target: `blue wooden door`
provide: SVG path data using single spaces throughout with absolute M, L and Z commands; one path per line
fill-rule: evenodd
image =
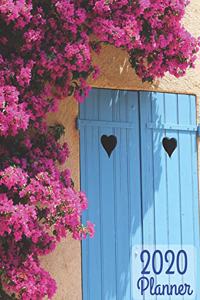
M 93 89 L 85 103 L 80 106 L 79 124 L 80 134 L 81 166 L 81 188 L 86 192 L 89 199 L 89 208 L 83 217 L 83 222 L 90 218 L 96 225 L 96 233 L 94 238 L 82 242 L 82 264 L 83 300 L 137 300 L 134 295 L 136 275 L 132 262 L 136 245 L 167 245 L 170 249 L 170 245 L 192 245 L 199 250 L 198 188 L 197 178 L 196 111 L 195 97 L 191 96 L 143 92 L 122 91 L 103 89 Z M 151 300 L 164 298 L 155 295 L 148 299 L 145 295 L 142 299 Z M 196 300 L 200 300 L 200 295 L 197 287 Z M 199 268 L 195 277 L 199 280 Z M 168 296 L 163 299 L 176 300 Z M 197 264 L 199 264 L 199 258 L 197 254 Z M 188 299 L 181 296 L 179 299 Z

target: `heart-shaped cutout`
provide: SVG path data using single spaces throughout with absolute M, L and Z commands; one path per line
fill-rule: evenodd
M 117 144 L 117 140 L 116 136 L 112 135 L 108 136 L 106 135 L 102 135 L 101 139 L 101 143 L 103 147 L 107 153 L 109 157 L 110 157 Z
M 177 140 L 174 138 L 169 138 L 165 137 L 165 139 L 164 137 L 162 143 L 165 150 L 169 156 L 170 158 L 177 147 Z

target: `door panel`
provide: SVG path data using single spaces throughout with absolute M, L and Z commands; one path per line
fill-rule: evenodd
M 198 189 L 197 178 L 196 112 L 195 96 L 143 92 L 121 91 L 104 89 L 93 89 L 85 103 L 80 105 L 79 127 L 80 131 L 81 166 L 81 187 L 87 194 L 89 201 L 89 208 L 82 218 L 84 223 L 88 218 L 96 224 L 95 238 L 82 241 L 83 300 L 135 300 L 133 294 L 135 274 L 132 264 L 133 250 L 135 245 L 168 245 L 195 245 L 199 251 Z M 164 137 L 177 139 L 177 146 L 170 158 L 164 149 L 162 143 Z M 117 138 L 117 144 L 110 156 L 106 152 L 101 142 L 102 136 L 106 136 L 106 140 L 109 144 L 112 134 Z M 155 296 L 150 298 L 158 300 L 163 299 Z M 164 299 L 172 299 L 168 296 Z M 197 258 L 199 264 L 199 254 Z M 196 299 L 200 299 L 198 294 Z
M 131 273 L 130 264 L 131 248 L 131 244 L 141 244 L 141 216 L 140 183 L 139 136 L 138 105 L 138 93 L 101 90 L 93 90 L 85 104 L 80 106 L 80 119 L 91 121 L 80 130 L 81 160 L 81 185 L 88 195 L 89 199 L 95 199 L 95 201 L 90 201 L 90 208 L 88 213 L 83 217 L 83 221 L 88 218 L 96 223 L 96 233 L 94 239 L 82 242 L 83 264 L 83 273 L 88 275 L 83 277 L 83 299 L 94 300 L 103 299 L 107 300 L 116 299 L 130 299 L 131 291 L 130 281 Z M 117 139 L 117 145 L 110 157 L 108 155 L 102 146 L 101 141 L 101 135 L 115 135 Z M 109 123 L 96 124 L 95 121 L 105 121 Z M 125 128 L 130 125 L 125 123 L 131 123 L 132 128 Z
M 196 123 L 196 108 L 194 96 L 154 93 L 140 92 L 140 99 L 141 143 L 142 184 L 143 230 L 143 241 L 144 245 L 156 245 L 159 249 L 159 245 L 168 245 L 172 248 L 178 244 L 182 250 L 187 245 L 194 245 L 199 253 L 199 231 L 198 206 L 197 156 L 196 132 L 192 130 Z M 177 147 L 171 157 L 167 155 L 162 145 L 162 141 L 165 137 L 177 139 Z M 199 288 L 197 283 L 197 290 L 198 296 L 194 299 L 199 299 Z M 199 255 L 198 253 L 197 258 L 198 267 L 199 266 Z M 167 129 L 161 129 L 163 123 Z M 199 279 L 199 267 L 196 273 Z M 176 299 L 188 299 L 183 296 Z M 185 131 L 180 127 L 186 125 Z M 158 295 L 156 299 L 164 299 Z M 188 129 L 191 125 L 191 131 L 186 130 Z M 165 298 L 171 299 L 169 296 Z

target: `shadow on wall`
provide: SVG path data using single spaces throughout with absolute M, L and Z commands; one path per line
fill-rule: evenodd
M 126 51 L 122 49 L 118 49 L 113 46 L 109 45 L 103 45 L 100 55 L 93 53 L 93 61 L 94 65 L 100 66 L 100 71 L 101 69 L 100 76 L 96 79 L 94 81 L 91 75 L 89 83 L 95 87 L 118 88 L 124 87 L 129 90 L 144 90 L 153 90 L 158 88 L 160 80 L 156 80 L 152 83 L 147 82 L 143 82 L 136 74 L 134 70 L 131 66 L 129 62 L 129 57 Z

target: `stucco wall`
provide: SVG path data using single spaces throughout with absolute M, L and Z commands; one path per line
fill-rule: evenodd
M 54 300 L 81 300 L 81 256 L 80 243 L 74 240 L 69 236 L 67 239 L 62 241 L 62 242 L 53 253 L 43 258 L 42 259 L 43 266 L 47 269 L 56 280 L 58 289 Z M 78 106 L 74 99 L 70 98 L 62 101 L 58 112 L 54 114 L 49 114 L 48 118 L 49 124 L 61 123 L 65 126 L 66 130 L 65 135 L 61 138 L 61 143 L 67 140 L 71 154 L 70 158 L 67 162 L 62 168 L 69 167 L 72 173 L 72 177 L 75 183 L 76 188 L 79 189 L 79 137 L 78 132 L 75 128 L 75 123 L 76 117 L 78 113 Z
M 124 51 L 109 46 L 105 46 L 100 56 L 93 55 L 94 63 L 100 66 L 101 71 L 101 75 L 98 80 L 94 81 L 90 80 L 90 84 L 95 87 L 102 87 L 133 90 L 145 90 L 165 92 L 191 94 L 196 95 L 198 104 L 200 99 L 200 54 L 195 70 L 188 71 L 185 77 L 178 79 L 168 75 L 161 80 L 156 82 L 152 85 L 141 82 L 134 73 L 128 62 L 128 57 Z M 42 260 L 44 265 L 56 280 L 58 285 L 58 291 L 53 300 L 81 300 L 81 257 L 80 244 L 69 237 L 60 244 L 55 252 Z M 71 169 L 77 188 L 79 187 L 79 134 L 75 127 L 75 122 L 78 112 L 78 104 L 72 99 L 66 99 L 61 103 L 59 112 L 55 114 L 50 114 L 48 119 L 50 123 L 61 122 L 66 128 L 66 133 L 62 140 L 68 141 L 71 152 L 71 156 L 67 164 Z M 200 35 L 200 0 L 192 0 L 188 8 L 184 23 L 190 32 L 196 36 Z M 199 110 L 197 104 L 197 114 Z

